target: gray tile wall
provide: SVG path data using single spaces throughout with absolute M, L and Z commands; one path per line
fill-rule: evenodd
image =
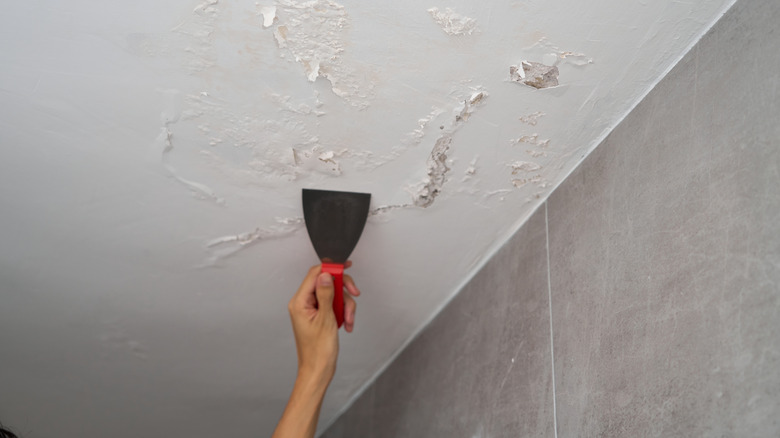
M 508 436 L 548 437 L 554 434 L 550 329 L 547 270 L 546 220 L 542 209 L 532 216 L 522 229 L 503 247 L 419 336 L 323 436 L 330 437 L 439 437 Z
M 780 4 L 775 0 L 741 0 L 554 193 L 545 204 L 333 426 L 323 435 L 327 437 L 586 437 L 780 437 L 780 110 L 780 29 Z

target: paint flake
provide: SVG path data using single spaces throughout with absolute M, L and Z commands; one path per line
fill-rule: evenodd
M 263 17 L 263 28 L 268 28 L 273 24 L 276 19 L 276 13 L 277 9 L 276 6 L 261 6 L 259 12 Z
M 470 35 L 473 33 L 478 32 L 476 20 L 456 13 L 453 9 L 447 7 L 444 11 L 440 11 L 436 6 L 427 10 L 433 19 L 442 29 L 446 33 L 453 36 Z
M 514 65 L 510 66 L 510 80 L 530 86 L 539 89 L 553 87 L 559 85 L 558 78 L 559 72 L 557 67 L 531 61 L 521 61 L 521 67 Z

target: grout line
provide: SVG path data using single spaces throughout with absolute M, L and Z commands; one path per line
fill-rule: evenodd
M 550 330 L 550 344 L 551 362 L 552 378 L 553 402 L 554 437 L 558 438 L 557 427 L 557 413 L 556 396 L 554 347 L 553 330 L 552 307 L 551 276 L 550 258 L 549 239 L 548 205 L 549 201 L 545 200 L 545 226 L 546 240 L 547 262 L 548 295 Z

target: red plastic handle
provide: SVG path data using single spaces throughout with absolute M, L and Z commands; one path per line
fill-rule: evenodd
M 329 273 L 332 275 L 334 284 L 334 291 L 333 308 L 337 323 L 339 328 L 343 325 L 344 319 L 343 282 L 344 264 L 328 263 L 322 263 L 320 271 Z

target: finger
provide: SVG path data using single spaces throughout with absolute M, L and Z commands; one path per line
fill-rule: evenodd
M 315 290 L 317 276 L 320 274 L 321 269 L 321 265 L 315 265 L 310 268 L 303 280 L 297 292 L 295 296 L 308 295 Z
M 334 294 L 334 284 L 331 274 L 324 272 L 316 276 L 316 296 L 320 310 L 331 310 L 332 313 Z
M 355 283 L 352 277 L 348 275 L 344 275 L 344 285 L 349 293 L 350 294 L 354 296 L 360 296 L 361 292 L 360 291 L 355 284 Z
M 355 319 L 356 311 L 356 302 L 352 297 L 345 293 L 344 295 L 345 309 L 345 330 L 350 333 L 353 331 Z
M 290 308 L 296 303 L 301 306 L 305 306 L 314 300 L 316 305 L 316 298 L 314 295 L 317 277 L 319 274 L 321 269 L 321 265 L 315 265 L 310 268 L 307 274 L 290 302 Z

